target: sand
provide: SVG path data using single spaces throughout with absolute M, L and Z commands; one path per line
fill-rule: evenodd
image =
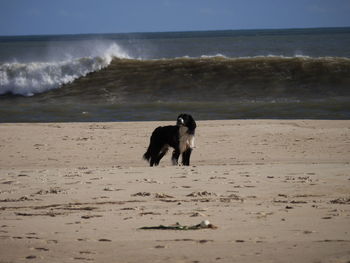
M 278 120 L 234 120 L 230 121 L 198 121 L 196 144 L 189 167 L 171 166 L 170 155 L 165 156 L 159 167 L 149 167 L 141 157 L 147 147 L 152 130 L 159 125 L 167 125 L 173 122 L 6 124 L 0 124 L 0 262 L 337 262 L 344 263 L 350 260 L 350 121 Z M 208 220 L 218 228 L 191 230 L 141 230 L 140 227 L 179 224 L 189 226 L 200 224 L 204 220 Z

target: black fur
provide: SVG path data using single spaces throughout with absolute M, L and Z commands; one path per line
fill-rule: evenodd
M 177 119 L 177 124 L 175 125 L 165 126 L 156 128 L 151 135 L 149 147 L 143 157 L 146 160 L 150 163 L 150 166 L 157 166 L 161 160 L 167 152 L 169 147 L 172 147 L 174 150 L 172 156 L 172 161 L 174 165 L 177 165 L 178 163 L 179 156 L 182 155 L 182 164 L 188 166 L 190 165 L 190 158 L 192 150 L 190 143 L 191 138 L 195 136 L 196 123 L 190 114 L 180 114 Z

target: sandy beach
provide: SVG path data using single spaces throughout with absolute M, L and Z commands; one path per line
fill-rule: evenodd
M 173 122 L 68 123 L 0 124 L 0 262 L 207 262 L 331 262 L 346 263 L 350 261 L 350 121 L 322 120 L 229 120 L 225 121 L 198 121 L 196 144 L 189 167 L 171 165 L 170 154 L 164 157 L 159 167 L 151 167 L 141 158 L 148 145 L 151 132 L 158 126 L 172 124 Z M 208 219 L 216 228 L 189 230 L 143 230 L 142 227 L 182 225 L 191 226 L 199 224 Z

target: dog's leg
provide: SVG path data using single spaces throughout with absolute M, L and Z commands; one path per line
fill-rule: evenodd
M 172 161 L 173 165 L 178 165 L 178 160 L 180 155 L 180 151 L 177 149 L 175 149 L 172 154 Z
M 164 146 L 162 150 L 160 152 L 158 156 L 155 160 L 155 164 L 156 166 L 159 165 L 161 159 L 164 157 L 168 150 L 168 147 Z
M 187 150 L 186 151 L 182 153 L 182 164 L 185 166 L 189 166 L 190 164 L 190 158 L 192 150 L 192 148 L 187 148 Z
M 152 166 L 156 166 L 158 165 L 160 160 L 159 157 L 162 147 L 159 145 L 154 145 L 153 143 L 153 145 L 150 152 L 151 152 L 150 164 L 151 168 Z

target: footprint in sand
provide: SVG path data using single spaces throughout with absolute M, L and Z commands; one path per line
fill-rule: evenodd
M 88 219 L 102 217 L 102 215 L 85 215 L 80 217 L 83 219 Z
M 134 196 L 139 196 L 144 197 L 149 196 L 152 194 L 148 192 L 139 192 L 131 195 L 131 196 L 136 197 Z
M 217 194 L 215 193 L 204 191 L 200 192 L 193 192 L 185 196 L 190 197 L 204 197 L 213 196 L 217 196 Z
M 49 251 L 49 249 L 41 247 L 37 247 L 36 249 L 35 247 L 35 250 L 42 251 Z
M 111 242 L 111 240 L 107 239 L 106 239 L 102 238 L 104 239 L 100 239 L 97 241 L 102 242 Z
M 175 198 L 173 196 L 163 193 L 156 193 L 155 196 L 155 198 L 161 198 L 159 199 L 164 198 Z

